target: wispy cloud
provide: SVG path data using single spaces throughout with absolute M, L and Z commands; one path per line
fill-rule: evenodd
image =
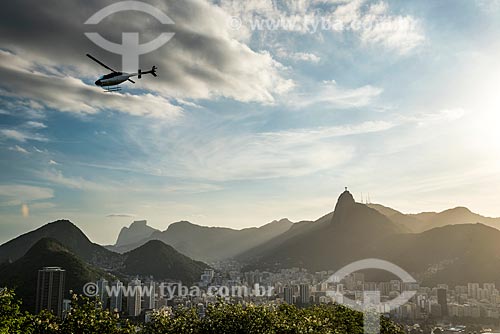
M 87 190 L 110 190 L 114 189 L 111 186 L 87 180 L 81 177 L 68 177 L 64 175 L 60 170 L 46 170 L 44 171 L 36 172 L 35 175 L 40 178 L 53 184 L 61 186 L 72 189 Z
M 316 63 L 320 62 L 321 58 L 321 57 L 316 54 L 308 52 L 291 52 L 282 47 L 278 47 L 276 51 L 276 54 L 279 58 L 286 59 L 298 62 L 303 62 Z
M 440 123 L 454 121 L 462 118 L 466 113 L 464 109 L 460 108 L 452 108 L 450 109 L 444 109 L 433 112 L 417 113 L 411 116 L 406 116 L 402 118 L 404 120 L 417 123 L 417 125 L 421 126 L 426 125 L 432 123 Z
M 33 209 L 41 210 L 42 209 L 51 209 L 56 207 L 56 204 L 55 204 L 51 202 L 35 202 L 31 204 L 30 203 L 30 208 Z
M 158 152 L 163 144 L 163 140 L 156 138 L 148 138 L 141 144 L 149 158 L 144 167 L 147 170 L 149 162 L 161 168 L 165 165 L 164 174 L 171 176 L 217 181 L 266 179 L 294 177 L 307 175 L 317 172 L 334 168 L 348 162 L 354 154 L 354 146 L 337 143 L 334 139 L 344 136 L 355 135 L 385 131 L 396 125 L 391 123 L 380 121 L 329 127 L 323 127 L 251 134 L 245 134 L 205 138 L 201 141 L 196 137 L 178 142 L 177 150 L 182 153 L 162 159 L 157 158 Z M 153 141 L 157 142 L 151 145 Z
M 309 34 L 313 33 L 324 34 L 341 34 L 347 38 L 352 35 L 358 38 L 361 44 L 368 46 L 379 46 L 399 54 L 406 54 L 423 43 L 425 36 L 420 21 L 411 15 L 404 15 L 394 14 L 387 2 L 381 1 L 373 4 L 368 0 L 339 1 L 335 0 L 295 0 L 278 2 L 274 1 L 251 1 L 223 0 L 220 7 L 240 18 L 244 24 L 240 31 L 241 39 L 249 39 L 257 34 L 261 39 L 274 38 L 281 32 L 297 34 Z M 270 27 L 277 27 L 280 29 L 252 29 L 252 25 L 255 25 L 256 20 L 271 22 Z M 324 29 L 325 21 L 330 28 Z
M 11 184 L 6 185 L 0 185 L 0 204 L 6 206 L 13 206 L 20 205 L 24 203 L 28 203 L 39 200 L 49 199 L 54 197 L 54 193 L 52 189 L 44 187 L 38 187 L 34 186 Z
M 423 29 L 419 21 L 412 16 L 390 15 L 389 5 L 385 2 L 379 2 L 370 5 L 368 11 L 359 17 L 364 28 L 361 31 L 360 37 L 363 43 L 370 45 L 380 45 L 390 50 L 394 50 L 401 54 L 406 54 L 415 49 L 425 41 Z M 358 14 L 362 7 L 357 8 Z
M 36 121 L 29 121 L 24 124 L 25 127 L 37 129 L 43 129 L 48 127 L 44 124 L 44 123 Z
M 369 105 L 384 91 L 380 88 L 369 85 L 356 88 L 346 88 L 339 86 L 334 80 L 321 82 L 309 92 L 291 94 L 286 98 L 286 103 L 292 107 L 297 108 L 303 108 L 308 106 L 320 104 L 324 107 L 337 108 L 345 108 L 343 109 L 364 107 Z
M 1 129 L 0 132 L 0 136 L 6 139 L 11 140 L 22 142 L 33 141 L 39 141 L 44 142 L 49 140 L 45 137 L 41 135 L 27 132 L 14 129 Z
M 29 152 L 27 150 L 20 146 L 16 145 L 12 147 L 9 147 L 9 150 L 14 151 L 25 154 L 29 154 Z
M 110 214 L 106 215 L 106 218 L 135 218 L 136 216 L 135 214 L 123 213 L 112 213 L 114 214 Z

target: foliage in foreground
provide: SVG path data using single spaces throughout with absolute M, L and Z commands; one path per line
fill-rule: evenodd
M 134 327 L 125 321 L 121 321 L 115 317 L 108 311 L 97 307 L 96 302 L 85 297 L 72 296 L 72 309 L 63 321 L 47 311 L 43 311 L 39 314 L 35 315 L 21 312 L 21 303 L 15 299 L 15 296 L 12 290 L 5 289 L 0 292 L 0 334 L 66 334 L 70 333 L 87 334 L 131 334 L 136 332 Z
M 302 309 L 289 305 L 283 305 L 271 307 L 261 306 L 230 304 L 220 302 L 208 306 L 205 317 L 200 317 L 195 309 L 178 309 L 173 312 L 167 309 L 158 311 L 153 314 L 152 321 L 138 330 L 140 334 L 232 334 L 236 333 L 247 334 L 299 334 L 303 333 L 326 334 L 363 334 L 363 315 L 340 305 L 323 305 Z M 21 312 L 20 305 L 11 290 L 3 290 L 0 294 L 0 334 L 64 334 L 71 333 L 92 334 L 96 333 L 105 334 L 127 334 L 136 333 L 137 329 L 129 323 L 115 317 L 108 311 L 96 306 L 96 301 L 83 297 L 74 296 L 72 303 L 73 308 L 63 322 L 48 312 L 43 312 L 37 316 Z M 404 333 L 398 326 L 386 319 L 382 318 L 381 323 L 381 334 L 400 334 Z

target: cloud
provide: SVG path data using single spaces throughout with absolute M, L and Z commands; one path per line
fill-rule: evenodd
M 59 163 L 51 159 L 50 161 L 49 159 L 49 165 L 59 165 Z
M 24 185 L 0 185 L 0 205 L 9 206 L 13 206 L 20 205 L 24 203 L 28 203 L 39 200 L 49 199 L 54 197 L 54 193 L 52 189 L 43 187 L 30 186 Z
M 167 99 L 150 93 L 137 95 L 127 93 L 121 94 L 104 94 L 101 89 L 86 84 L 80 80 L 73 77 L 56 74 L 48 74 L 36 70 L 36 65 L 30 63 L 21 56 L 17 56 L 9 52 L 0 50 L 0 76 L 4 77 L 10 83 L 0 95 L 11 97 L 33 100 L 48 108 L 53 108 L 65 112 L 70 112 L 82 114 L 94 114 L 104 110 L 114 110 L 137 116 L 146 116 L 174 121 L 181 116 L 182 108 L 173 104 Z M 30 122 L 31 128 L 41 128 L 43 124 L 38 122 Z
M 364 44 L 376 45 L 380 45 L 388 49 L 397 51 L 401 54 L 406 54 L 423 43 L 425 39 L 420 23 L 414 18 L 410 16 L 388 16 L 389 8 L 386 2 L 379 2 L 370 6 L 368 11 L 361 19 L 363 28 L 360 37 Z
M 21 131 L 14 129 L 1 129 L 0 132 L 0 136 L 4 137 L 5 139 L 17 141 L 21 142 L 34 141 L 42 141 L 40 142 L 48 141 L 48 139 L 40 135 Z
M 283 48 L 279 48 L 276 52 L 278 57 L 286 59 L 289 59 L 298 62 L 303 62 L 316 63 L 320 62 L 321 58 L 317 55 L 313 53 L 301 52 L 288 52 Z
M 42 129 L 47 128 L 47 127 L 44 123 L 35 121 L 29 121 L 25 123 L 24 126 L 29 128 Z
M 53 203 L 49 202 L 36 202 L 31 204 L 30 203 L 30 208 L 33 209 L 48 209 L 56 207 L 57 206 Z
M 500 8 L 500 0 L 475 0 L 476 5 L 482 10 L 486 13 L 489 14 L 493 15 L 497 13 Z
M 108 218 L 134 218 L 138 216 L 134 214 L 122 213 L 112 213 L 114 214 L 109 214 L 105 216 Z
M 149 90 L 152 94 L 142 98 L 152 104 L 157 94 L 180 99 L 207 99 L 223 97 L 245 102 L 250 101 L 273 103 L 275 96 L 293 87 L 293 82 L 285 77 L 283 66 L 264 51 L 255 51 L 234 36 L 225 24 L 231 16 L 219 6 L 206 0 L 168 1 L 153 0 L 149 3 L 166 13 L 176 24 L 165 27 L 155 20 L 137 12 L 127 12 L 115 14 L 94 27 L 83 24 L 92 14 L 104 7 L 103 1 L 90 0 L 83 3 L 76 0 L 68 0 L 62 5 L 55 2 L 44 3 L 34 0 L 29 0 L 16 4 L 5 4 L 0 14 L 0 46 L 13 51 L 18 55 L 29 55 L 29 61 L 36 61 L 39 70 L 45 77 L 33 72 L 32 85 L 42 89 L 42 93 L 31 90 L 23 92 L 43 98 L 43 103 L 49 103 L 55 96 L 57 106 L 63 105 L 62 110 L 77 108 L 79 112 L 93 113 L 97 111 L 93 101 L 99 89 L 86 86 L 76 78 L 84 76 L 89 81 L 103 73 L 103 69 L 83 56 L 87 50 L 112 67 L 120 63 L 120 58 L 100 49 L 84 36 L 85 32 L 98 31 L 108 40 L 121 40 L 122 31 L 140 31 L 142 40 L 153 40 L 162 32 L 167 30 L 176 34 L 164 47 L 141 57 L 141 66 L 148 67 L 154 64 L 159 68 L 159 77 L 141 80 L 135 87 Z M 125 113 L 128 107 L 134 109 L 133 114 L 152 114 L 147 102 L 141 103 L 126 95 L 120 105 Z M 30 75 L 17 72 L 8 75 L 18 89 L 26 85 Z M 156 97 L 166 110 L 173 109 L 166 100 Z M 110 93 L 106 101 L 117 100 Z M 60 92 L 59 98 L 47 90 Z M 105 98 L 101 97 L 96 104 L 100 106 Z M 49 83 L 50 88 L 45 88 L 40 82 Z M 67 101 L 75 100 L 74 108 Z M 52 48 L 57 44 L 65 47 Z M 15 75 L 22 77 L 15 80 Z M 141 112 L 145 107 L 148 112 Z M 66 15 L 55 15 L 62 12 Z
M 175 150 L 176 154 L 172 155 L 171 138 L 159 138 L 153 135 L 149 137 L 139 137 L 131 133 L 131 137 L 136 140 L 143 153 L 148 157 L 147 162 L 139 162 L 135 166 L 144 170 L 151 170 L 152 166 L 163 171 L 161 175 L 173 177 L 217 181 L 248 180 L 282 178 L 303 176 L 338 167 L 350 161 L 355 151 L 352 145 L 341 144 L 336 139 L 340 137 L 385 131 L 397 125 L 389 122 L 375 121 L 348 125 L 299 129 L 283 131 L 242 134 L 233 133 L 208 137 L 194 134 L 188 138 L 183 138 L 175 142 Z
M 420 126 L 429 125 L 427 124 L 436 123 L 451 122 L 462 118 L 466 113 L 465 109 L 459 108 L 452 108 L 450 109 L 444 109 L 433 112 L 416 113 L 415 115 L 409 116 L 400 117 L 401 120 L 407 122 L 413 122 Z
M 95 182 L 89 181 L 81 177 L 70 177 L 64 176 L 60 170 L 47 170 L 38 172 L 34 175 L 53 184 L 63 186 L 67 188 L 73 189 L 86 190 L 109 190 L 112 188 L 106 185 L 97 183 Z
M 380 88 L 369 85 L 356 88 L 346 88 L 340 87 L 334 80 L 323 82 L 309 92 L 290 94 L 286 99 L 287 104 L 295 108 L 302 108 L 313 105 L 321 104 L 328 107 L 345 109 L 362 107 L 370 105 L 374 100 L 377 97 L 384 91 Z
M 372 4 L 367 0 L 340 1 L 336 0 L 300 0 L 278 1 L 253 1 L 221 0 L 221 7 L 241 19 L 243 25 L 239 32 L 242 40 L 250 40 L 252 36 L 259 34 L 264 38 L 273 38 L 279 33 L 310 34 L 321 34 L 325 33 L 340 34 L 345 37 L 356 36 L 362 44 L 367 46 L 376 45 L 400 54 L 405 54 L 422 44 L 425 39 L 424 33 L 419 20 L 409 15 L 397 15 L 392 13 L 388 4 L 383 1 Z M 260 23 L 261 29 L 255 29 Z
M 38 153 L 42 153 L 42 154 L 47 152 L 47 151 L 42 150 L 38 148 L 35 146 L 33 146 L 33 149 L 36 150 L 34 151 Z
M 27 150 L 20 146 L 16 145 L 12 147 L 9 147 L 9 150 L 14 151 L 25 154 L 29 154 L 29 152 Z

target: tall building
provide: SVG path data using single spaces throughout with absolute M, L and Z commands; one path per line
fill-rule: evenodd
M 102 309 L 106 309 L 108 305 L 108 301 L 109 297 L 107 292 L 108 288 L 108 281 L 105 279 L 101 279 L 96 282 L 98 297 L 102 304 Z
M 353 272 L 353 278 L 356 290 L 357 289 L 362 289 L 365 281 L 365 275 L 362 273 L 355 272 L 354 274 Z
M 214 277 L 215 272 L 211 269 L 206 269 L 208 270 L 204 270 L 204 272 L 201 276 L 200 281 L 200 285 L 205 287 L 210 285 Z
M 310 296 L 309 285 L 307 284 L 300 284 L 300 304 L 304 305 L 309 304 L 310 300 Z
M 67 299 L 63 299 L 63 308 L 62 315 L 63 321 L 66 318 L 69 313 L 71 309 L 71 300 Z
M 143 297 L 144 304 L 143 308 L 147 310 L 154 309 L 155 309 L 156 305 L 155 304 L 155 299 L 156 287 L 155 282 L 151 280 L 151 281 L 145 283 L 144 286 L 144 291 L 145 293 Z
M 480 287 L 479 283 L 468 283 L 468 287 L 467 285 L 468 291 L 468 296 L 469 298 L 478 299 L 479 291 Z
M 438 290 L 437 288 L 437 295 L 438 303 L 441 307 L 441 315 L 444 316 L 448 316 L 447 296 L 447 290 L 443 288 L 439 288 Z
M 110 299 L 110 307 L 111 311 L 116 312 L 122 312 L 123 290 L 123 284 L 121 281 L 117 280 L 116 281 L 112 283 L 110 291 L 111 292 Z
M 140 315 L 141 311 L 141 293 L 142 291 L 141 286 L 141 282 L 139 279 L 135 279 L 129 283 L 128 293 L 127 298 L 127 307 L 128 315 L 136 317 Z
M 285 302 L 289 304 L 293 304 L 293 289 L 289 286 L 285 286 L 283 290 L 284 292 L 284 298 Z
M 496 289 L 495 283 L 484 283 L 483 285 L 483 289 L 488 291 L 488 297 L 489 297 L 494 294 L 494 293 Z
M 45 267 L 38 271 L 36 298 L 36 312 L 38 313 L 42 310 L 48 310 L 60 317 L 62 316 L 63 308 L 63 300 L 65 288 L 65 270 L 59 267 Z

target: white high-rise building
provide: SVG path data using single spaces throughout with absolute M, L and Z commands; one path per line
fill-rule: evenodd
M 156 287 L 156 285 L 154 281 L 149 281 L 144 284 L 144 288 L 143 290 L 145 293 L 143 297 L 144 305 L 144 309 L 148 310 L 155 309 L 156 305 L 155 304 L 156 297 L 155 299 Z
M 113 282 L 110 288 L 111 295 L 109 296 L 110 298 L 110 307 L 111 311 L 116 312 L 122 312 L 123 289 L 123 284 L 121 281 L 117 280 L 117 281 Z
M 141 311 L 141 295 L 142 291 L 141 286 L 141 282 L 139 279 L 135 279 L 130 282 L 128 287 L 127 306 L 128 315 L 136 317 L 140 315 Z
M 108 287 L 108 281 L 105 279 L 101 279 L 96 282 L 98 297 L 102 304 L 103 309 L 106 309 L 108 305 L 108 300 L 109 298 L 107 289 Z
M 42 269 L 38 270 L 38 274 L 36 296 L 36 312 L 38 313 L 44 310 L 48 310 L 60 317 L 62 316 L 63 308 L 63 300 L 65 289 L 65 283 L 66 271 L 59 267 L 45 267 Z
M 479 283 L 468 283 L 468 287 L 467 285 L 468 291 L 468 296 L 469 298 L 478 299 L 478 296 L 480 287 Z

